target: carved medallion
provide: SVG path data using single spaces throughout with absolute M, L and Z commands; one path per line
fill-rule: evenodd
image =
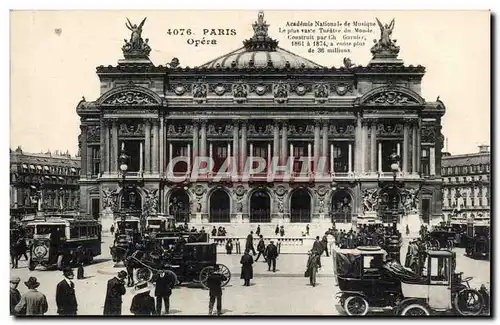
M 202 196 L 206 191 L 205 187 L 201 185 L 196 185 L 193 190 L 194 193 L 198 196 Z
M 309 90 L 310 92 L 310 86 L 307 86 L 301 83 L 298 84 L 294 86 L 293 87 L 292 91 L 295 91 L 296 94 L 300 96 L 301 96 L 305 95 Z
M 242 186 L 237 186 L 239 187 L 236 187 L 235 191 L 236 195 L 241 197 L 242 196 L 246 193 L 246 189 Z
M 220 96 L 224 95 L 226 91 L 226 87 L 224 85 L 219 83 L 220 84 L 215 85 L 213 90 L 215 94 L 216 93 L 219 97 Z
M 285 186 L 279 185 L 280 186 L 276 187 L 275 191 L 276 195 L 280 196 L 280 197 L 286 194 L 287 192 L 287 190 Z
M 323 196 L 328 192 L 328 188 L 325 186 L 319 186 L 317 190 L 317 194 L 321 196 Z
M 332 85 L 332 87 L 339 96 L 343 96 L 349 92 L 353 91 L 352 90 L 352 85 L 343 83 L 338 84 Z
M 186 87 L 184 85 L 180 84 L 179 84 L 173 88 L 173 90 L 175 94 L 181 96 L 179 95 L 183 95 L 186 91 Z
M 257 95 L 261 96 L 267 93 L 267 89 L 268 89 L 267 85 L 263 84 L 259 84 L 255 85 L 252 85 L 251 90 L 251 91 L 256 93 Z

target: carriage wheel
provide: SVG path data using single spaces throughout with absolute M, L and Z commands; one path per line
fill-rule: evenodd
M 403 310 L 402 309 L 401 316 L 429 316 L 430 312 L 427 307 L 420 303 L 415 303 L 407 305 Z
M 222 284 L 223 287 L 227 285 L 229 282 L 231 278 L 231 273 L 228 267 L 222 264 L 217 264 L 219 267 L 220 273 L 224 275 L 226 278 L 226 279 Z
M 484 302 L 482 297 L 477 290 L 473 289 L 466 288 L 457 294 L 454 300 L 454 306 L 458 313 L 463 316 L 475 316 L 480 314 L 484 307 Z
M 343 307 L 346 312 L 349 316 L 363 316 L 367 314 L 368 313 L 369 305 L 367 301 L 367 300 L 360 296 L 356 296 L 352 295 L 345 299 Z
M 212 266 L 207 266 L 202 269 L 199 276 L 199 280 L 205 289 L 208 289 L 207 282 L 209 275 L 213 273 L 214 269 L 214 267 Z
M 138 281 L 150 281 L 150 280 L 152 277 L 152 271 L 148 268 L 144 267 L 138 269 L 136 275 Z

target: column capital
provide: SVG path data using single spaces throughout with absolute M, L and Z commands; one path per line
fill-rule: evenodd
M 320 119 L 315 119 L 313 122 L 313 123 L 315 127 L 320 127 L 322 123 L 322 120 Z
M 287 128 L 289 125 L 289 121 L 280 121 L 282 128 Z
M 378 123 L 378 119 L 376 118 L 363 118 L 362 121 L 362 125 L 376 125 Z
M 238 121 L 241 125 L 243 127 L 247 127 L 248 123 L 249 123 L 247 119 L 239 119 Z
M 236 128 L 240 127 L 239 126 L 241 121 L 239 119 L 236 119 L 232 120 L 232 125 Z

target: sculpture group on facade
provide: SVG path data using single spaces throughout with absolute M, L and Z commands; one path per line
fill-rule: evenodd
M 103 195 L 103 209 L 107 209 L 108 208 L 112 211 L 116 211 L 117 207 L 117 194 L 118 194 L 116 190 L 111 190 L 107 188 L 102 189 Z
M 379 55 L 386 56 L 396 57 L 399 52 L 400 48 L 395 44 L 397 40 L 392 40 L 391 37 L 394 27 L 395 23 L 395 19 L 392 20 L 390 24 L 382 24 L 378 18 L 375 18 L 378 24 L 380 29 L 380 40 L 374 40 L 375 44 L 371 49 L 372 54 L 375 56 Z
M 145 194 L 144 211 L 145 211 L 149 214 L 153 215 L 157 213 L 158 211 L 158 189 L 151 190 L 143 189 Z
M 125 39 L 125 44 L 122 48 L 123 53 L 126 58 L 133 58 L 148 57 L 151 50 L 150 46 L 148 44 L 148 40 L 146 37 L 145 41 L 142 37 L 142 29 L 147 18 L 146 16 L 139 25 L 131 23 L 127 17 L 126 27 L 131 31 L 130 41 Z

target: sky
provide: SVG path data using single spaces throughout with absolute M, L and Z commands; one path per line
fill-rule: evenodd
M 11 16 L 11 33 L 10 146 L 12 150 L 19 146 L 28 152 L 67 150 L 74 155 L 78 150 L 79 119 L 75 108 L 83 95 L 89 101 L 100 97 L 100 87 L 95 68 L 100 65 L 116 65 L 118 60 L 123 58 L 121 49 L 124 39 L 130 37 L 130 32 L 125 26 L 126 18 L 137 24 L 147 16 L 142 37 L 148 38 L 152 51 L 150 57 L 155 65 L 164 65 L 174 57 L 178 57 L 182 66 L 198 66 L 212 59 L 241 47 L 243 40 L 254 35 L 251 25 L 257 18 L 257 10 L 245 11 L 12 11 Z M 265 19 L 269 25 L 269 35 L 279 41 L 279 46 L 325 66 L 341 66 L 345 54 L 308 53 L 307 48 L 293 47 L 285 35 L 278 32 L 289 21 L 340 20 L 375 21 L 376 16 L 383 22 L 396 21 L 393 35 L 401 49 L 399 56 L 408 65 L 422 65 L 426 67 L 426 73 L 422 81 L 422 97 L 433 102 L 439 96 L 446 106 L 442 132 L 448 140 L 447 150 L 453 154 L 477 152 L 479 144 L 490 144 L 490 13 L 486 11 L 278 11 L 265 10 Z M 236 29 L 236 35 L 214 37 L 218 44 L 197 47 L 187 44 L 187 36 L 168 35 L 168 29 L 191 28 L 199 36 L 204 28 Z M 372 39 L 379 38 L 378 26 L 364 47 L 357 47 L 348 56 L 358 65 L 367 65 L 371 58 Z

